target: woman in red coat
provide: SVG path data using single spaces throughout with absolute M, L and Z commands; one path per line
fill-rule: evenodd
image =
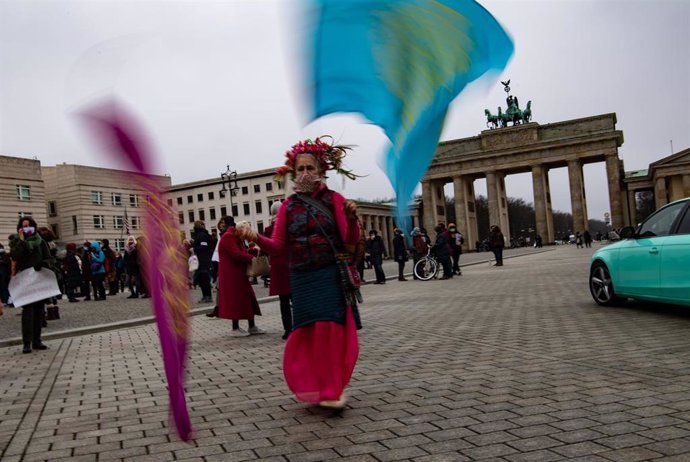
M 291 294 L 291 289 L 290 285 L 288 259 L 285 252 L 270 254 L 270 278 L 269 295 L 278 295 L 279 297 L 282 323 L 284 328 L 283 340 L 287 339 L 292 329 Z M 272 222 L 264 231 L 264 235 L 270 238 L 273 233 L 275 219 L 281 204 L 279 201 L 272 204 L 270 212 L 272 217 Z
M 232 320 L 232 327 L 231 336 L 240 337 L 251 335 L 265 334 L 264 330 L 255 325 L 254 316 L 261 315 L 260 309 L 254 292 L 246 275 L 246 269 L 252 258 L 245 248 L 244 244 L 236 234 L 235 223 L 233 217 L 226 217 L 227 230 L 222 236 L 219 244 L 218 295 L 219 318 Z M 247 319 L 250 327 L 247 331 L 239 327 L 239 320 Z

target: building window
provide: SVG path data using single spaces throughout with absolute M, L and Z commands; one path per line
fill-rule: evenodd
M 265 184 L 265 187 L 266 191 L 272 191 L 273 187 L 272 189 L 273 184 L 270 182 L 269 182 Z
M 262 221 L 258 221 L 257 223 L 257 227 L 258 233 L 262 234 L 264 231 L 264 225 Z
M 102 192 L 100 191 L 92 191 L 91 194 L 91 200 L 92 204 L 97 205 L 103 205 Z
M 225 206 L 221 206 L 220 211 L 221 217 L 227 216 L 227 207 Z
M 50 201 L 49 204 L 49 216 L 53 217 L 57 215 L 57 209 L 56 202 L 54 201 Z
M 122 197 L 121 193 L 111 193 L 112 205 L 115 206 L 122 206 Z
M 123 238 L 118 238 L 114 240 L 114 248 L 116 252 L 121 252 L 125 250 L 125 239 Z
M 193 203 L 193 197 L 192 195 L 188 195 L 187 198 L 187 203 L 189 204 Z
M 140 227 L 140 218 L 135 216 L 130 218 L 130 225 L 132 229 L 139 229 Z
M 198 193 L 197 196 L 197 202 L 202 202 L 204 200 L 203 197 L 203 193 Z
M 200 209 L 198 213 L 199 218 L 200 219 L 198 220 L 205 221 L 205 210 L 201 209 Z
M 18 200 L 23 201 L 30 201 L 31 199 L 31 195 L 30 186 L 24 185 L 17 185 L 16 188 L 17 196 Z
M 260 193 L 260 186 L 261 185 L 257 184 L 255 185 L 254 186 L 254 192 L 256 193 Z
M 255 207 L 257 215 L 262 213 L 262 203 L 259 199 L 259 201 L 255 201 Z
M 243 186 L 242 189 L 242 193 L 243 195 L 247 195 L 248 193 L 248 188 L 247 186 Z
M 210 220 L 216 220 L 216 211 L 214 207 L 213 207 L 209 209 L 210 215 Z
M 77 216 L 73 215 L 72 218 L 73 231 L 73 235 L 79 234 L 78 233 L 78 225 Z
M 237 217 L 239 213 L 238 210 L 238 206 L 236 205 L 232 205 L 232 215 L 233 217 Z
M 177 197 L 177 203 L 178 205 L 182 205 L 183 203 L 183 198 L 181 197 Z
M 249 203 L 244 203 L 243 205 L 243 209 L 244 215 L 250 215 L 250 207 Z
M 105 223 L 104 216 L 102 215 L 93 215 L 93 220 L 94 228 L 99 229 L 104 229 L 105 227 Z
M 129 197 L 129 205 L 132 207 L 137 207 L 139 206 L 138 199 L 138 195 L 136 194 L 130 194 Z M 170 199 L 169 201 L 169 205 L 172 205 L 172 201 Z
M 214 192 L 210 191 L 212 192 L 208 192 L 208 200 L 214 200 Z
M 281 181 L 276 184 L 278 184 L 278 188 L 279 190 L 283 190 L 284 186 L 282 181 Z
M 195 220 L 195 215 L 193 210 L 189 210 L 188 213 L 189 223 L 193 223 Z
M 49 226 L 51 226 L 51 229 L 56 239 L 59 239 L 58 225 L 57 224 L 53 224 Z
M 179 212 L 178 215 L 178 220 L 180 224 L 184 224 L 184 216 L 183 212 Z
M 172 199 L 167 199 L 167 203 L 169 207 L 172 207 L 173 206 L 173 202 Z
M 113 225 L 115 229 L 122 229 L 124 226 L 124 220 L 123 216 L 113 216 Z

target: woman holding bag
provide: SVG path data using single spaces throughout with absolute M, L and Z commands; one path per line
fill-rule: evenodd
M 230 335 L 234 337 L 241 337 L 264 334 L 266 332 L 255 325 L 254 317 L 261 314 L 257 299 L 246 274 L 247 266 L 251 262 L 253 257 L 247 251 L 242 241 L 236 233 L 235 223 L 233 217 L 225 217 L 225 223 L 227 227 L 219 242 L 218 249 L 219 254 L 218 271 L 218 318 L 232 320 L 232 330 Z M 239 327 L 239 320 L 248 320 L 248 331 Z
M 347 253 L 351 254 L 359 239 L 360 228 L 356 214 L 356 205 L 326 186 L 325 175 L 328 170 L 334 170 L 352 179 L 357 176 L 341 167 L 347 147 L 327 143 L 318 139 L 299 142 L 286 154 L 287 162 L 277 172 L 279 177 L 289 174 L 294 183 L 295 193 L 283 202 L 278 212 L 271 237 L 261 236 L 251 230 L 241 230 L 240 236 L 256 242 L 271 255 L 283 253 L 287 255 L 293 308 L 293 330 L 286 342 L 283 365 L 286 382 L 298 399 L 334 409 L 342 409 L 346 403 L 345 388 L 349 382 L 358 356 L 357 328 L 361 328 L 357 306 L 345 292 L 339 264 Z

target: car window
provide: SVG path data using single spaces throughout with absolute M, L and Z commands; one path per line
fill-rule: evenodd
M 685 206 L 686 202 L 681 202 L 667 207 L 651 216 L 650 218 L 643 223 L 638 233 L 640 237 L 664 236 L 669 234 L 672 226 L 676 218 Z
M 679 228 L 677 234 L 690 234 L 690 209 L 688 209 L 685 213 L 684 217 L 680 223 Z

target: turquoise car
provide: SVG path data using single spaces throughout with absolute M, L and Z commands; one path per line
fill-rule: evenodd
M 603 306 L 609 306 L 621 303 L 628 298 L 690 306 L 690 197 L 671 203 L 656 211 L 635 229 L 631 227 L 623 228 L 620 233 L 622 240 L 599 249 L 592 257 L 589 281 L 590 291 L 596 303 Z

